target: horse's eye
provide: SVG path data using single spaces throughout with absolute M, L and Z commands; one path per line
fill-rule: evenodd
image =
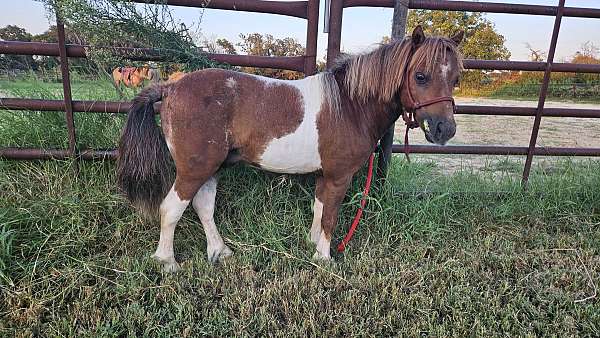
M 415 74 L 415 78 L 418 84 L 425 84 L 427 81 L 427 77 L 424 73 L 418 72 Z

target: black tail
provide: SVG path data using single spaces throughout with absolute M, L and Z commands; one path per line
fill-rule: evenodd
M 162 99 L 163 85 L 153 85 L 141 91 L 136 97 L 128 114 L 128 118 L 119 142 L 117 164 L 117 178 L 119 186 L 129 201 L 146 216 L 156 216 L 161 202 L 168 192 L 172 183 L 172 161 L 163 135 L 156 122 L 153 104 Z

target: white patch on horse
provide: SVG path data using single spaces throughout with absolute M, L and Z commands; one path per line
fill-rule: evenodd
M 214 213 L 217 180 L 212 176 L 200 189 L 196 194 L 193 200 L 192 204 L 199 217 L 204 229 L 207 242 L 207 255 L 210 262 L 214 263 L 221 259 L 231 256 L 233 253 L 225 244 L 217 228 L 213 217 Z
M 235 79 L 233 77 L 229 77 L 229 79 L 228 77 L 225 83 L 226 86 L 230 88 L 234 88 L 235 87 L 237 83 Z
M 319 242 L 321 231 L 322 231 L 321 224 L 323 209 L 323 203 L 319 199 L 315 197 L 314 207 L 314 211 L 313 220 L 310 233 L 310 238 L 313 243 L 318 244 Z
M 442 76 L 444 80 L 447 80 L 449 72 L 450 72 L 451 68 L 450 64 L 447 63 L 447 62 L 442 65 L 441 66 L 441 70 Z
M 330 240 L 327 239 L 324 232 L 322 230 L 320 236 L 317 246 L 315 254 L 313 255 L 313 259 L 317 260 L 326 261 L 331 260 L 330 251 Z
M 273 84 L 288 85 L 296 88 L 299 92 L 303 103 L 304 113 L 302 121 L 296 130 L 289 134 L 277 139 L 273 139 L 267 146 L 258 164 L 264 169 L 269 171 L 281 173 L 309 173 L 321 169 L 321 160 L 318 148 L 319 144 L 318 140 L 317 119 L 322 105 L 323 97 L 320 75 L 315 75 L 304 79 L 295 81 L 265 80 L 265 82 Z
M 160 237 L 157 249 L 153 257 L 154 258 L 163 264 L 163 270 L 166 272 L 173 272 L 179 270 L 180 268 L 174 257 L 173 240 L 176 225 L 189 203 L 189 200 L 181 200 L 178 195 L 173 186 L 162 202 L 160 206 L 161 226 Z

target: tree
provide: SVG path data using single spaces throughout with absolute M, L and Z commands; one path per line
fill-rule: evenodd
M 600 64 L 600 48 L 595 45 L 592 42 L 588 41 L 581 45 L 580 50 L 576 52 L 574 57 L 571 63 L 583 63 Z
M 70 68 L 80 73 L 91 74 L 96 74 L 98 70 L 95 63 L 85 58 L 71 58 L 69 61 Z M 32 41 L 48 43 L 58 43 L 58 30 L 56 25 L 52 25 L 44 33 L 32 36 Z M 44 56 L 38 57 L 40 69 L 46 71 L 51 71 L 56 70 L 59 65 L 58 57 Z M 65 28 L 65 39 L 67 44 L 71 44 L 88 45 L 88 43 L 80 36 L 71 30 L 67 25 Z
M 547 57 L 547 53 L 540 49 L 535 49 L 531 44 L 527 43 L 526 44 L 526 48 L 530 51 L 530 55 L 529 57 L 530 61 L 537 62 L 541 62 L 545 61 Z
M 19 27 L 15 25 L 8 25 L 3 28 L 0 28 L 0 39 L 8 41 L 21 41 L 28 42 L 32 40 L 32 35 L 23 28 Z
M 7 70 L 37 70 L 37 64 L 32 55 L 2 55 L 0 58 L 0 68 Z M 0 39 L 7 41 L 15 41 L 30 42 L 32 39 L 32 35 L 23 28 L 13 25 L 8 25 L 0 29 Z
M 226 54 L 237 54 L 235 47 L 231 42 L 224 38 L 220 38 L 215 41 L 216 45 Z
M 465 37 L 460 47 L 463 54 L 466 58 L 472 58 L 490 60 L 505 60 L 509 59 L 511 54 L 504 44 L 506 39 L 495 30 L 493 23 L 487 19 L 483 14 L 479 13 L 444 11 L 418 10 L 411 10 L 408 17 L 408 23 L 407 27 L 408 31 L 412 31 L 419 23 L 424 29 L 427 34 L 434 35 L 451 36 L 460 30 L 465 30 Z
M 275 38 L 269 34 L 252 33 L 247 35 L 240 34 L 241 41 L 237 44 L 243 53 L 250 55 L 263 56 L 295 56 L 304 55 L 305 51 L 304 47 L 294 38 L 288 37 L 281 39 Z M 255 74 L 260 75 L 283 79 L 297 79 L 303 76 L 299 73 L 294 71 L 273 69 L 260 69 L 252 67 L 242 67 L 242 71 Z

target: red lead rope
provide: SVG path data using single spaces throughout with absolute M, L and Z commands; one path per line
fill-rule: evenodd
M 372 180 L 375 153 L 372 153 L 369 159 L 369 163 L 368 172 L 365 184 L 365 188 L 363 192 L 363 196 L 360 203 L 360 206 L 356 214 L 347 234 L 337 247 L 337 252 L 343 252 L 346 246 L 351 239 L 360 221 L 366 203 L 366 199 L 369 193 Z M 406 127 L 404 147 L 406 159 L 410 162 L 409 153 L 409 133 L 410 129 L 417 128 L 419 125 L 414 116 L 414 112 L 409 112 L 403 111 L 403 117 Z
M 368 172 L 366 180 L 365 187 L 361 201 L 359 209 L 358 209 L 353 221 L 347 234 L 337 247 L 337 252 L 343 252 L 347 244 L 351 239 L 354 233 L 362 215 L 364 208 L 366 204 L 366 199 L 369 193 L 371 185 L 373 173 L 374 159 L 375 156 L 373 152 L 369 159 L 369 163 Z

